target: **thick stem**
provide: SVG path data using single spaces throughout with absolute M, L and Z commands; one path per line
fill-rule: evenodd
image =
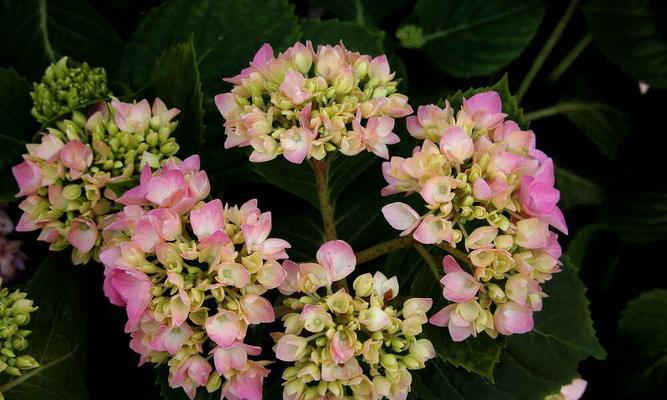
M 442 278 L 441 274 L 441 270 L 433 258 L 428 251 L 423 245 L 419 243 L 414 243 L 414 247 L 424 260 L 433 274 L 437 281 Z
M 337 239 L 337 236 L 335 228 L 334 216 L 329 194 L 328 182 L 327 163 L 325 160 L 314 160 L 311 164 L 315 173 L 317 190 L 319 199 L 320 209 L 323 221 L 325 236 L 328 241 Z
M 575 10 L 579 0 L 571 0 L 563 16 L 557 24 L 541 50 L 536 57 L 531 67 L 528 71 L 517 92 L 517 102 L 520 102 L 525 95 L 542 66 L 560 38 L 571 18 Z
M 574 46 L 562 60 L 558 65 L 549 75 L 547 79 L 549 82 L 553 83 L 559 80 L 564 73 L 581 54 L 588 46 L 592 41 L 592 36 L 590 33 L 585 36 L 578 42 Z
M 464 263 L 471 268 L 474 268 L 469 258 L 466 253 L 451 246 L 444 242 L 435 245 L 444 250 L 460 261 Z
M 414 242 L 412 236 L 404 236 L 406 237 L 401 237 L 390 240 L 371 247 L 357 253 L 356 252 L 357 264 L 361 264 L 380 257 L 400 249 L 408 247 Z
M 578 102 L 562 102 L 543 109 L 525 113 L 524 118 L 530 121 L 534 121 L 543 118 L 552 116 L 557 115 L 563 112 L 572 111 L 579 111 L 582 107 L 582 103 Z

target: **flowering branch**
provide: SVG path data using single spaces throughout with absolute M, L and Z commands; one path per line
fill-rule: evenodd
M 544 46 L 536 57 L 520 86 L 516 94 L 517 102 L 520 102 L 523 98 L 546 59 L 557 43 L 568 24 L 575 10 L 579 0 L 572 0 L 568 6 L 564 14 L 555 27 Z
M 312 160 L 311 165 L 315 173 L 316 181 L 321 213 L 323 221 L 325 234 L 327 240 L 335 240 L 337 236 L 335 229 L 334 215 L 330 200 L 329 194 L 327 170 L 327 162 L 323 160 Z
M 444 250 L 459 260 L 463 262 L 469 266 L 469 267 L 474 269 L 474 267 L 470 261 L 470 260 L 466 253 L 453 247 L 443 242 L 436 244 L 436 246 Z
M 410 246 L 413 244 L 414 240 L 411 236 L 407 236 L 403 237 L 400 237 L 381 243 L 359 252 L 356 255 L 358 264 L 362 264 L 390 253 Z
M 433 273 L 435 278 L 439 281 L 442 278 L 440 273 L 441 269 L 437 264 L 431 255 L 425 247 L 419 243 L 415 243 L 413 246 L 424 260 L 430 269 Z

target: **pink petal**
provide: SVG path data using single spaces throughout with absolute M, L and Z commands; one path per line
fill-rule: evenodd
M 320 247 L 316 254 L 316 258 L 319 264 L 323 266 L 326 270 L 330 281 L 333 282 L 343 279 L 355 270 L 356 262 L 356 257 L 352 248 L 349 244 L 341 240 L 328 241 Z
M 408 205 L 400 202 L 395 202 L 387 205 L 382 208 L 382 213 L 389 224 L 394 228 L 398 230 L 402 230 L 401 236 L 404 236 L 410 233 L 416 227 L 420 220 L 419 214 Z

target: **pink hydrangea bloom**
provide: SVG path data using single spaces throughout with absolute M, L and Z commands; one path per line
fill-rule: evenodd
M 349 398 L 376 398 L 405 399 L 410 391 L 411 377 L 410 371 L 424 368 L 426 362 L 435 356 L 435 351 L 430 341 L 418 337 L 422 332 L 422 325 L 428 322 L 426 315 L 433 303 L 429 298 L 414 298 L 406 300 L 401 307 L 395 299 L 399 291 L 397 277 L 386 278 L 381 272 L 361 275 L 355 279 L 351 290 L 341 289 L 334 291 L 331 284 L 346 278 L 355 271 L 356 259 L 350 245 L 339 239 L 322 244 L 316 255 L 317 263 L 297 263 L 287 260 L 282 264 L 287 273 L 280 290 L 285 296 L 295 295 L 284 300 L 284 304 L 291 312 L 282 317 L 285 331 L 271 334 L 276 343 L 274 350 L 278 359 L 291 364 L 283 375 L 285 380 L 283 394 L 284 399 L 323 398 L 330 399 Z M 392 341 L 381 340 L 391 334 Z M 384 72 L 378 71 L 380 77 Z M 364 371 L 370 372 L 368 377 Z
M 283 284 L 288 274 L 278 261 L 287 258 L 286 250 L 291 246 L 286 241 L 271 237 L 271 214 L 259 211 L 256 200 L 252 200 L 239 207 L 227 205 L 216 199 L 205 201 L 211 187 L 205 172 L 200 170 L 199 156 L 192 156 L 182 161 L 173 159 L 165 162 L 162 168 L 152 172 L 147 166 L 142 172 L 139 184 L 117 200 L 125 208 L 107 220 L 103 233 L 107 245 L 101 255 L 105 270 L 104 292 L 112 303 L 126 308 L 128 319 L 126 330 L 132 337 L 131 346 L 140 356 L 140 363 L 168 364 L 170 386 L 183 389 L 191 399 L 199 386 L 216 389 L 222 384 L 222 399 L 260 399 L 263 380 L 268 373 L 265 362 L 252 360 L 247 356 L 258 356 L 260 349 L 244 344 L 248 326 L 272 322 L 276 319 L 273 306 L 264 296 L 266 292 Z M 345 268 L 335 262 L 338 258 L 328 258 L 332 268 Z M 214 369 L 205 353 L 210 350 Z
M 168 109 L 160 99 L 156 99 L 151 107 L 146 99 L 136 104 L 124 103 L 115 100 L 110 103 L 102 102 L 91 107 L 87 117 L 76 110 L 70 119 L 62 119 L 46 134 L 42 134 L 40 142 L 27 144 L 23 162 L 13 167 L 12 171 L 19 187 L 18 197 L 25 197 L 20 206 L 24 212 L 16 228 L 22 232 L 40 230 L 38 240 L 48 242 L 50 250 L 57 251 L 72 246 L 72 259 L 75 264 L 85 263 L 92 258 L 98 260 L 102 238 L 99 232 L 104 226 L 108 215 L 119 210 L 115 202 L 122 193 L 122 188 L 143 170 L 150 176 L 151 168 L 157 168 L 178 150 L 178 146 L 170 135 L 176 128 L 177 123 L 171 120 L 180 112 L 176 109 Z
M 531 131 L 522 130 L 516 122 L 506 119 L 499 94 L 495 92 L 481 92 L 465 100 L 457 111 L 446 101 L 444 109 L 434 105 L 420 106 L 416 116 L 408 117 L 407 126 L 411 135 L 423 141 L 408 158 L 393 157 L 382 165 L 383 174 L 388 184 L 382 191 L 383 195 L 420 193 L 425 211 L 421 213 L 404 203 L 396 202 L 386 205 L 382 210 L 387 222 L 404 236 L 411 235 L 417 242 L 464 249 L 466 265 L 462 268 L 451 256 L 444 259 L 443 297 L 451 303 L 431 318 L 432 324 L 447 327 L 456 342 L 484 331 L 491 336 L 524 333 L 533 328 L 533 313 L 541 310 L 543 294 L 540 284 L 559 271 L 561 251 L 557 235 L 550 227 L 568 233 L 562 212 L 558 209 L 559 192 L 555 187 L 553 161 L 535 147 L 535 134 Z
M 396 84 L 386 56 L 372 57 L 347 50 L 342 44 L 334 46 L 322 45 L 315 50 L 311 42 L 295 44 L 277 56 L 269 44 L 264 44 L 258 51 L 249 66 L 233 77 L 224 79 L 235 86 L 230 92 L 220 94 L 215 97 L 216 106 L 225 120 L 226 148 L 252 146 L 251 162 L 263 162 L 271 160 L 282 154 L 290 162 L 299 164 L 308 159 L 322 160 L 330 150 L 352 156 L 366 150 L 384 158 L 389 158 L 387 145 L 396 144 L 400 139 L 393 132 L 395 118 L 400 118 L 413 113 L 406 96 L 396 92 Z M 326 98 L 326 104 L 322 104 L 321 98 Z M 322 112 L 325 105 L 328 111 Z

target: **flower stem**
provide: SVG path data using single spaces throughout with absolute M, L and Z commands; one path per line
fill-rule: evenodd
M 326 239 L 329 241 L 337 239 L 333 211 L 329 195 L 327 164 L 326 160 L 314 160 L 311 164 L 315 173 L 316 181 L 320 207 Z
M 578 42 L 574 46 L 556 67 L 549 75 L 547 79 L 548 81 L 553 83 L 559 80 L 564 73 L 581 54 L 588 46 L 592 41 L 592 36 L 590 33 L 585 36 Z
M 517 102 L 521 102 L 537 74 L 560 38 L 571 18 L 575 10 L 579 0 L 571 0 L 571 1 L 560 20 L 559 20 L 554 29 L 541 50 L 536 57 L 533 63 L 524 78 L 516 94 Z
M 470 267 L 475 269 L 466 253 L 451 246 L 444 242 L 439 243 L 435 245 L 442 249 Z
M 414 242 L 413 238 L 409 235 L 404 237 L 400 237 L 378 244 L 362 251 L 356 253 L 357 264 L 361 264 L 367 262 L 385 255 L 397 250 L 408 247 Z
M 561 102 L 552 106 L 541 109 L 524 114 L 524 117 L 526 120 L 533 121 L 543 118 L 552 116 L 557 115 L 563 112 L 572 111 L 577 111 L 582 108 L 582 104 L 579 102 Z
M 428 251 L 422 244 L 418 243 L 414 243 L 413 247 L 414 247 L 424 260 L 433 274 L 437 281 L 441 279 L 441 273 L 440 269 L 435 261 L 431 255 Z

